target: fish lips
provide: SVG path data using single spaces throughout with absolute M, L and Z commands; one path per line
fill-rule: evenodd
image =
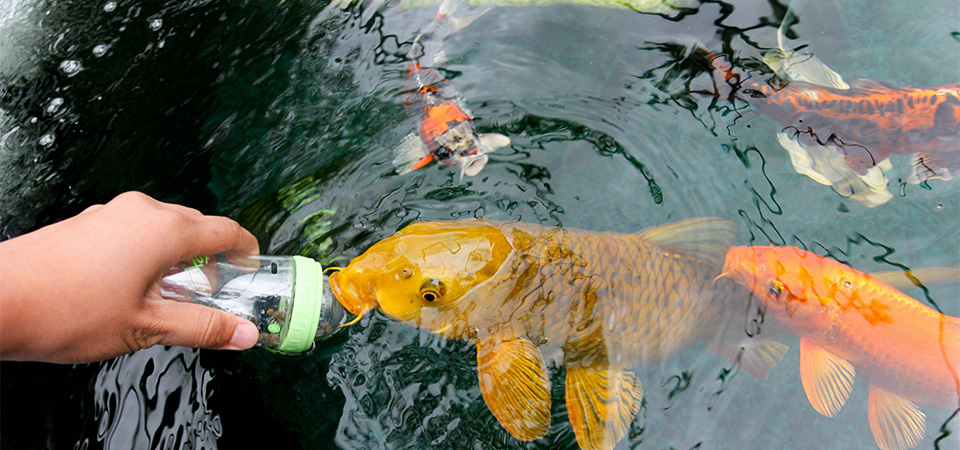
M 729 278 L 743 285 L 747 285 L 745 274 L 750 272 L 749 266 L 756 256 L 749 247 L 737 246 L 730 248 L 727 252 L 724 265 L 720 274 L 713 280 L 715 281 L 721 278 Z
M 462 172 L 462 176 L 475 176 L 484 168 L 490 158 L 484 153 L 477 153 L 479 154 L 464 157 L 461 161 L 460 164 Z
M 362 300 L 359 292 L 354 284 L 346 280 L 341 280 L 341 272 L 335 272 L 330 275 L 328 279 L 333 295 L 344 308 L 352 314 L 361 316 L 366 312 L 376 307 L 375 301 L 366 301 Z

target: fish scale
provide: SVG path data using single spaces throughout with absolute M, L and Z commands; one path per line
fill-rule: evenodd
M 526 298 L 537 295 L 548 323 L 555 325 L 546 328 L 546 339 L 551 342 L 565 342 L 566 350 L 574 352 L 573 358 L 581 357 L 575 353 L 613 353 L 635 362 L 636 366 L 655 365 L 700 341 L 710 330 L 698 325 L 708 321 L 708 315 L 717 313 L 714 299 L 719 294 L 713 287 L 713 278 L 720 272 L 705 262 L 689 257 L 679 257 L 654 247 L 637 236 L 544 227 L 539 227 L 531 238 L 531 246 L 518 250 L 529 257 L 516 273 L 527 273 L 537 279 L 522 283 L 509 295 L 513 298 Z M 595 297 L 587 294 L 588 288 L 571 282 L 570 277 L 556 277 L 557 273 L 567 273 L 577 270 L 576 278 L 596 278 L 605 281 L 597 287 Z M 507 306 L 517 308 L 529 307 L 527 302 Z M 531 287 L 554 295 L 535 294 Z M 528 323 L 528 329 L 540 329 L 533 323 Z M 527 314 L 538 321 L 541 314 Z M 612 329 L 606 326 L 611 319 L 615 324 Z M 577 267 L 584 260 L 586 265 Z

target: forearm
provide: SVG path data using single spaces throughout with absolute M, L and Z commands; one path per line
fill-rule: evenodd
M 17 238 L 0 243 L 0 358 L 18 360 L 27 359 L 29 352 L 29 345 L 32 340 L 30 333 L 37 328 L 35 315 L 30 306 L 35 300 L 38 288 L 50 281 L 35 280 L 38 269 L 30 269 L 31 263 Z

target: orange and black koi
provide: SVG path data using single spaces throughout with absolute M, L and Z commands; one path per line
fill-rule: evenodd
M 452 18 L 453 3 L 449 0 L 443 3 L 434 21 L 416 38 L 408 55 L 413 62 L 409 66 L 404 85 L 404 106 L 409 115 L 418 121 L 418 134 L 408 136 L 397 149 L 394 163 L 400 166 L 400 172 L 405 173 L 421 168 L 435 160 L 441 163 L 461 166 L 461 175 L 473 176 L 480 172 L 488 160 L 487 153 L 509 144 L 509 138 L 498 134 L 478 134 L 472 116 L 461 103 L 459 95 L 452 85 L 430 66 L 441 57 L 440 43 L 445 36 L 467 24 L 480 14 L 468 20 Z
M 743 80 L 727 63 L 707 52 L 714 75 L 717 95 L 744 100 L 785 127 L 783 131 L 800 140 L 801 145 L 836 145 L 842 149 L 848 166 L 861 175 L 893 154 L 919 154 L 916 163 L 916 176 L 920 182 L 938 177 L 948 179 L 960 172 L 960 83 L 927 88 L 895 87 L 869 80 L 854 80 L 851 89 L 837 89 L 799 81 L 791 81 L 779 86 L 747 78 Z

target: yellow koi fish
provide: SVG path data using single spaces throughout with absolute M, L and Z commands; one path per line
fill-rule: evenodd
M 565 392 L 569 420 L 581 449 L 612 449 L 625 434 L 641 405 L 643 389 L 634 369 L 658 364 L 701 341 L 714 352 L 761 379 L 787 351 L 783 343 L 747 337 L 742 330 L 743 310 L 738 304 L 750 294 L 725 277 L 715 281 L 737 228 L 734 223 L 718 218 L 700 218 L 647 229 L 633 234 L 605 233 L 521 223 L 480 220 L 416 223 L 374 245 L 329 279 L 334 296 L 350 311 L 359 315 L 376 308 L 394 319 L 447 338 L 474 342 L 477 348 L 479 385 L 484 401 L 503 427 L 519 440 L 528 441 L 545 436 L 550 428 L 550 386 L 544 356 L 562 353 L 566 373 Z

